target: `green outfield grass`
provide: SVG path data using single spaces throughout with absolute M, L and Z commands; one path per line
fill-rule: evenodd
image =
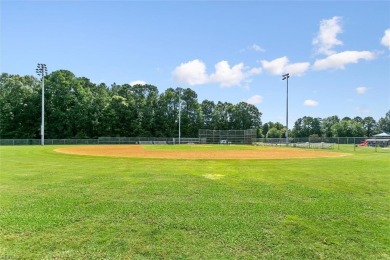
M 339 152 L 351 152 L 351 156 L 337 158 L 270 160 L 198 160 L 140 159 L 67 155 L 52 151 L 60 146 L 1 146 L 0 151 L 0 259 L 240 259 L 390 259 L 390 154 L 361 149 L 354 152 L 352 146 L 341 146 Z M 193 149 L 252 149 L 252 147 L 215 145 L 211 146 L 199 146 Z M 187 149 L 191 146 L 156 146 L 148 149 Z

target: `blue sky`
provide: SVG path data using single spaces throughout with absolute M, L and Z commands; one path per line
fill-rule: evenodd
M 336 115 L 340 117 L 371 116 L 378 121 L 390 108 L 390 1 L 157 1 L 18 1 L 4 0 L 0 3 L 1 13 L 1 72 L 24 75 L 34 75 L 37 62 L 46 63 L 49 71 L 67 69 L 96 83 L 104 82 L 108 85 L 140 82 L 156 85 L 161 93 L 170 87 L 189 87 L 196 91 L 199 101 L 208 100 L 236 103 L 246 101 L 255 105 L 263 113 L 262 120 L 285 123 L 286 109 L 286 81 L 282 81 L 282 74 L 290 72 L 289 87 L 289 122 L 290 128 L 297 119 L 304 116 L 321 117 Z

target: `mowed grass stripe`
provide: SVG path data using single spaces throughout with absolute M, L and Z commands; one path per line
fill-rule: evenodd
M 0 188 L 0 254 L 14 258 L 47 258 L 70 259 L 93 258 L 123 259 L 162 258 L 216 259 L 257 258 L 320 259 L 387 259 L 390 255 L 390 204 L 389 154 L 366 152 L 359 152 L 347 157 L 319 159 L 275 160 L 177 160 L 116 158 L 68 155 L 52 152 L 57 146 L 27 147 L 0 147 L 1 171 Z

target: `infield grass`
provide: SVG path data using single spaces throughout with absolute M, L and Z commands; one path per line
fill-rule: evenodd
M 335 158 L 268 160 L 198 160 L 140 159 L 68 155 L 54 152 L 59 146 L 1 146 L 0 151 L 0 259 L 221 259 L 390 259 L 390 154 L 361 150 L 355 152 L 349 147 L 341 147 L 340 152 L 351 152 L 351 156 Z M 244 146 L 200 146 L 194 149 L 252 149 Z M 188 149 L 188 145 L 176 146 L 155 146 L 147 149 Z

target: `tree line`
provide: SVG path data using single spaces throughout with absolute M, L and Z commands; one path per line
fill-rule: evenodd
M 261 112 L 253 105 L 243 102 L 236 104 L 205 100 L 199 104 L 196 92 L 188 88 L 170 88 L 159 94 L 157 87 L 152 85 L 133 85 L 125 84 L 121 85 L 113 84 L 109 87 L 103 83 L 99 84 L 92 83 L 88 78 L 75 76 L 72 72 L 65 70 L 57 70 L 45 76 L 45 137 L 50 139 L 65 138 L 96 138 L 101 136 L 178 137 L 179 113 L 180 113 L 182 137 L 197 137 L 199 129 L 241 130 L 248 129 L 257 129 L 261 127 Z M 42 90 L 40 80 L 32 76 L 11 75 L 3 72 L 0 77 L 0 138 L 40 138 L 41 110 L 41 100 Z
M 376 121 L 373 117 L 369 116 L 363 118 L 358 116 L 353 118 L 345 117 L 341 119 L 336 115 L 327 117 L 323 119 L 319 118 L 314 118 L 309 116 L 305 116 L 296 120 L 293 127 L 289 132 L 289 137 L 301 138 L 302 137 L 362 137 L 366 136 L 369 137 L 379 133 L 385 132 L 390 133 L 390 109 L 385 116 Z M 286 130 L 285 126 L 279 123 L 268 122 L 262 125 L 261 133 L 262 137 L 269 138 L 285 138 Z
M 284 138 L 286 133 L 286 127 L 278 122 L 270 122 L 262 124 L 261 119 L 262 113 L 253 105 L 243 102 L 236 104 L 226 102 L 205 100 L 199 103 L 196 92 L 188 88 L 168 88 L 163 93 L 159 93 L 158 88 L 152 85 L 133 85 L 125 84 L 121 85 L 113 84 L 108 87 L 105 83 L 96 84 L 84 77 L 76 77 L 72 72 L 65 70 L 57 70 L 45 76 L 45 137 L 50 139 L 65 138 L 95 138 L 103 136 L 178 137 L 179 113 L 180 113 L 182 137 L 198 137 L 198 129 L 238 130 L 257 129 L 258 137 L 271 138 Z M 0 77 L 0 138 L 24 138 L 31 139 L 40 137 L 41 111 L 41 80 L 31 76 L 24 76 L 2 73 Z M 376 121 L 371 117 L 340 118 L 335 115 L 323 119 L 306 116 L 297 120 L 289 133 L 289 137 L 307 137 L 311 136 L 338 137 L 370 136 L 382 132 L 390 132 L 390 110 L 385 116 Z

